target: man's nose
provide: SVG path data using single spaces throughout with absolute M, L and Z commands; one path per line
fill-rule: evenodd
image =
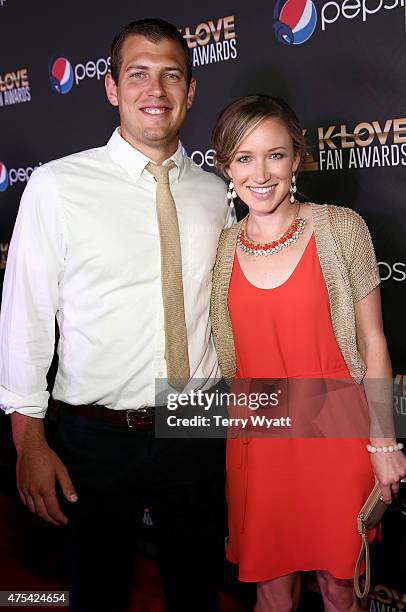
M 148 81 L 148 94 L 155 97 L 161 97 L 165 94 L 165 90 L 160 75 L 151 75 Z

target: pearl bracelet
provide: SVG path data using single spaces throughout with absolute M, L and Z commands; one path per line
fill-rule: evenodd
M 399 451 L 403 449 L 404 448 L 404 444 L 402 443 L 398 443 L 393 445 L 388 446 L 376 447 L 369 444 L 366 447 L 369 453 L 379 453 L 381 452 L 388 453 Z

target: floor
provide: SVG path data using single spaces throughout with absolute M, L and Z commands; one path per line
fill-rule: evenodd
M 16 497 L 9 495 L 0 495 L 0 591 L 43 591 L 66 590 L 63 579 L 66 574 L 65 561 L 61 554 L 62 546 L 57 530 L 32 516 L 24 509 Z M 138 554 L 134 569 L 134 585 L 129 612 L 164 612 L 163 598 L 157 564 L 145 554 Z M 220 591 L 221 612 L 249 612 L 252 608 L 249 602 L 253 594 L 252 588 L 243 593 L 237 582 L 230 580 L 236 593 Z M 38 607 L 13 607 L 13 609 L 30 610 L 38 609 Z M 57 607 L 62 610 L 67 608 Z

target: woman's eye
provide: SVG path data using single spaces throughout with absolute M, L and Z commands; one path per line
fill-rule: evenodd
M 239 157 L 238 156 L 237 161 L 243 163 L 247 163 L 250 159 L 250 157 L 246 155 L 244 155 Z
M 281 159 L 283 158 L 283 154 L 279 152 L 275 152 L 277 153 L 272 153 L 270 157 L 272 158 L 270 159 Z

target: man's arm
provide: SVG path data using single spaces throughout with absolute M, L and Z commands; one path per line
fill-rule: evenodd
M 7 413 L 12 413 L 13 438 L 17 451 L 17 483 L 22 501 L 33 512 L 54 524 L 66 523 L 66 518 L 59 509 L 55 491 L 55 481 L 59 481 L 66 498 L 73 502 L 74 491 L 65 467 L 46 442 L 43 425 L 48 399 L 46 376 L 53 356 L 55 319 L 59 297 L 59 281 L 63 271 L 66 246 L 66 231 L 58 208 L 57 195 L 52 176 L 43 168 L 33 174 L 24 192 L 11 243 L 5 276 L 0 323 L 0 407 Z

